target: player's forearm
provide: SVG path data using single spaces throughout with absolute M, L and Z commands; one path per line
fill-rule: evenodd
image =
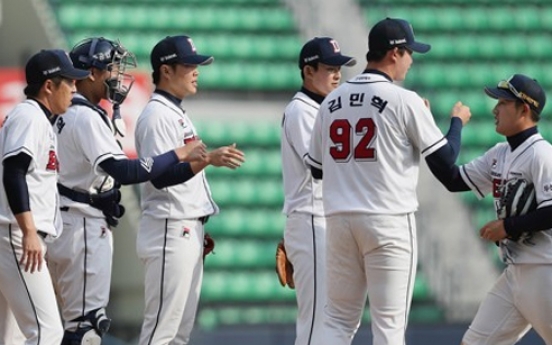
M 30 205 L 28 187 L 26 179 L 26 174 L 31 161 L 31 157 L 23 153 L 13 157 L 7 158 L 4 162 L 3 184 L 10 208 L 13 214 L 18 214 L 23 212 L 30 211 Z
M 37 231 L 32 214 L 30 211 L 26 211 L 21 213 L 15 214 L 15 216 L 17 223 L 19 227 L 22 231 L 24 236 L 28 235 L 31 232 L 35 232 Z
M 174 166 L 163 174 L 157 178 L 152 180 L 151 181 L 155 188 L 160 189 L 172 186 L 183 183 L 187 181 L 192 178 L 195 174 L 191 166 L 192 163 L 181 163 Z
M 552 217 L 549 216 L 552 212 L 552 206 L 544 207 L 521 216 L 511 217 L 504 219 L 504 227 L 509 237 L 517 237 L 524 232 L 535 232 L 552 229 Z
M 140 183 L 157 178 L 176 165 L 177 165 L 178 161 L 177 155 L 172 151 L 150 158 L 146 158 L 131 160 L 117 160 L 112 158 L 100 163 L 100 167 L 108 174 L 123 185 Z

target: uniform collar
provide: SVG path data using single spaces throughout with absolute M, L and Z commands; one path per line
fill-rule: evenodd
M 28 99 L 33 101 L 37 103 L 42 110 L 49 122 L 53 125 L 58 115 L 53 114 L 49 109 L 38 100 L 34 98 L 30 97 Z
M 305 94 L 317 103 L 320 104 L 322 103 L 325 97 L 320 95 L 316 93 L 311 91 L 304 87 L 302 87 L 300 91 Z
M 511 150 L 512 152 L 530 137 L 536 134 L 538 134 L 538 130 L 536 125 L 512 136 L 506 138 L 510 146 Z
M 182 102 L 182 99 L 180 99 L 166 91 L 159 89 L 155 89 L 154 93 L 156 93 L 164 97 L 174 104 L 175 104 L 179 109 Z
M 384 77 L 391 82 L 393 82 L 392 78 L 390 76 L 383 72 L 379 70 L 375 69 L 370 69 L 368 68 L 363 71 L 363 74 L 367 73 L 376 74 L 380 75 Z

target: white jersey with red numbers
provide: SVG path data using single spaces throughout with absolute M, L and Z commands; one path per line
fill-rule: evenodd
M 154 94 L 137 120 L 135 133 L 136 147 L 139 157 L 152 157 L 174 149 L 198 138 L 195 128 L 183 109 L 177 106 L 159 94 Z M 212 199 L 211 192 L 203 170 L 189 180 L 174 186 L 157 189 L 151 182 L 147 182 L 142 185 L 142 205 L 143 215 L 158 219 L 194 219 L 215 214 L 219 211 L 218 207 Z
M 324 215 L 322 200 L 322 181 L 313 179 L 310 170 L 310 166 L 306 164 L 305 160 L 307 156 L 310 142 L 312 129 L 319 109 L 319 104 L 302 92 L 297 92 L 285 110 L 282 124 L 281 143 L 282 168 L 283 172 L 283 182 L 285 197 L 283 212 L 287 215 L 296 212 L 320 216 Z
M 59 183 L 66 187 L 76 191 L 94 194 L 112 189 L 114 185 L 114 179 L 102 170 L 99 164 L 110 158 L 119 159 L 128 159 L 115 139 L 109 118 L 105 117 L 98 112 L 87 106 L 77 104 L 71 106 L 63 116 L 58 117 L 54 126 L 58 140 L 59 161 L 60 161 Z M 85 215 L 93 217 L 104 218 L 103 212 L 93 207 L 88 204 L 74 201 L 67 197 L 61 195 L 61 206 L 69 207 L 78 209 Z M 76 93 L 75 98 L 85 99 L 82 95 Z
M 57 190 L 58 167 L 56 138 L 51 124 L 36 101 L 32 100 L 26 100 L 18 105 L 7 115 L 0 133 L 0 148 L 3 162 L 7 158 L 16 156 L 21 153 L 25 153 L 32 159 L 26 176 L 26 180 L 28 188 L 30 208 L 36 229 L 56 237 L 60 234 L 62 225 L 59 209 L 59 198 Z M 18 225 L 8 203 L 2 179 L 0 177 L 0 224 L 9 224 Z M 3 165 L 0 165 L 0 176 L 3 176 Z
M 320 108 L 320 113 L 315 122 L 308 159 L 309 164 L 323 171 L 323 181 L 324 207 L 326 215 L 347 212 L 360 212 L 372 214 L 404 214 L 416 211 L 418 204 L 416 194 L 420 157 L 430 154 L 446 144 L 446 139 L 436 125 L 430 111 L 418 95 L 395 84 L 380 74 L 365 73 L 359 75 L 340 86 L 326 97 Z
M 539 133 L 530 137 L 512 152 L 507 142 L 497 144 L 482 156 L 462 166 L 460 170 L 462 178 L 480 199 L 491 192 L 495 201 L 495 209 L 497 208 L 500 197 L 500 186 L 505 182 L 511 179 L 524 179 L 534 184 L 538 208 L 552 205 L 552 145 L 541 137 Z M 505 239 L 500 242 L 502 260 L 508 264 L 550 264 L 552 260 L 552 230 L 547 230 L 534 233 L 528 236 L 524 236 L 517 242 Z

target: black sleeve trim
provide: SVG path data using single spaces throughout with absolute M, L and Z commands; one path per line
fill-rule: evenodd
M 460 147 L 462 124 L 461 119 L 455 117 L 452 118 L 449 130 L 445 137 L 448 142 L 436 151 L 426 157 L 426 161 L 430 170 L 433 174 L 449 191 L 453 192 L 466 191 L 471 190 L 461 177 L 459 168 L 455 163 L 459 155 Z
M 151 180 L 160 176 L 172 167 L 177 164 L 178 160 L 175 151 L 169 151 L 169 152 L 150 158 L 144 158 L 131 160 L 127 159 L 118 160 L 114 158 L 109 158 L 99 164 L 100 167 L 108 174 L 123 185 L 130 184 L 134 184 Z
M 30 211 L 30 205 L 28 187 L 26 180 L 26 175 L 32 159 L 31 157 L 25 153 L 20 153 L 18 155 L 5 159 L 3 163 L 4 167 L 3 180 L 4 187 L 10 208 L 14 215 L 29 211 Z
M 155 188 L 160 189 L 172 186 L 183 183 L 195 176 L 190 164 L 186 162 L 172 166 L 172 168 L 164 172 L 162 175 L 155 179 L 152 179 L 151 181 Z
M 524 232 L 537 232 L 552 229 L 552 217 L 549 216 L 552 212 L 552 206 L 540 208 L 523 216 L 511 217 L 504 219 L 504 228 L 509 237 L 517 238 Z
M 320 169 L 316 168 L 312 166 L 311 167 L 311 173 L 314 179 L 323 179 L 323 171 Z

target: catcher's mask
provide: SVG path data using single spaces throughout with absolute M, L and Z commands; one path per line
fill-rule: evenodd
M 137 67 L 136 57 L 118 42 L 112 41 L 102 37 L 95 37 L 86 39 L 76 44 L 69 54 L 73 63 L 76 68 L 87 69 L 93 67 L 110 72 L 110 77 L 105 80 L 106 88 L 106 99 L 115 104 L 120 104 L 124 101 L 130 90 L 135 80 L 133 76 L 127 73 L 127 69 Z

